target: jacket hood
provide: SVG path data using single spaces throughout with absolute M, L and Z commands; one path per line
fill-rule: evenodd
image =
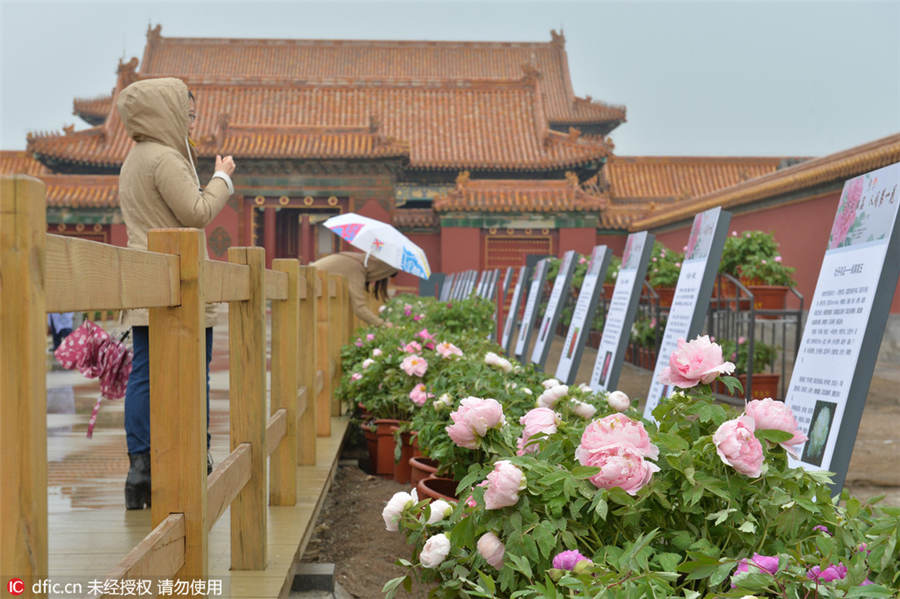
M 189 93 L 186 84 L 178 78 L 157 78 L 138 81 L 129 85 L 118 95 L 117 106 L 121 119 L 129 135 L 135 142 L 154 141 L 177 151 L 193 164 L 188 151 L 187 141 L 189 128 Z
M 382 261 L 370 255 L 366 267 L 366 281 L 369 282 L 377 281 L 381 279 L 389 277 L 399 272 L 397 269 Z

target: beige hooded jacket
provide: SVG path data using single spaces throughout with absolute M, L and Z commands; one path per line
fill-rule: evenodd
M 189 117 L 189 100 L 188 89 L 184 82 L 175 78 L 158 78 L 138 81 L 128 86 L 119 94 L 117 105 L 120 117 L 128 133 L 136 143 L 129 152 L 121 169 L 119 183 L 119 202 L 126 226 L 129 248 L 147 249 L 147 234 L 150 229 L 184 227 L 205 228 L 222 209 L 233 191 L 232 181 L 225 173 L 217 172 L 205 188 L 201 189 L 188 145 Z M 144 326 L 148 324 L 147 310 L 130 310 L 123 317 L 124 324 L 131 326 Z M 207 304 L 205 326 L 214 326 L 216 312 L 214 304 Z
M 341 252 L 321 258 L 310 265 L 332 274 L 343 275 L 347 279 L 352 308 L 357 317 L 369 324 L 378 325 L 385 325 L 384 321 L 370 310 L 366 304 L 366 296 L 365 283 L 371 283 L 396 274 L 398 270 L 382 261 L 370 256 L 365 266 L 365 255 L 357 252 Z

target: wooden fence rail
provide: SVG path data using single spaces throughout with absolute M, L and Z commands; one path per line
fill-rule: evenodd
M 109 573 L 112 578 L 140 577 L 202 579 L 208 572 L 208 532 L 230 505 L 232 569 L 260 570 L 266 567 L 267 506 L 297 503 L 297 466 L 316 463 L 316 436 L 330 436 L 330 418 L 342 411 L 331 395 L 340 377 L 339 349 L 352 332 L 346 280 L 284 258 L 273 261 L 273 270 L 266 270 L 263 248 L 229 248 L 229 263 L 205 260 L 205 233 L 194 229 L 153 230 L 148 234 L 148 251 L 120 248 L 79 239 L 46 234 L 44 184 L 35 178 L 17 175 L 0 177 L 0 478 L 0 570 L 28 580 L 48 577 L 48 551 L 45 328 L 47 312 L 149 308 L 151 401 L 152 531 Z M 230 454 L 208 478 L 206 472 L 205 305 L 214 302 L 229 302 L 229 354 Z M 271 399 L 267 414 L 266 302 L 271 301 Z

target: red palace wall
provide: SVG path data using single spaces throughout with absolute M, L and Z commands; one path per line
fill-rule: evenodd
M 559 230 L 558 237 L 559 241 L 558 248 L 558 255 L 560 256 L 569 250 L 574 250 L 578 253 L 584 255 L 589 256 L 596 242 L 596 232 L 594 228 L 564 228 Z
M 815 287 L 840 195 L 839 190 L 831 193 L 793 204 L 783 205 L 748 213 L 733 215 L 729 229 L 738 233 L 749 230 L 760 230 L 773 233 L 779 245 L 784 264 L 797 268 L 794 274 L 799 292 L 804 296 L 804 308 L 808 309 Z M 688 239 L 689 225 L 676 230 L 658 234 L 656 239 L 668 247 L 681 251 Z M 891 313 L 900 313 L 900 284 L 894 292 Z
M 440 256 L 439 269 L 432 263 L 432 270 L 447 273 L 452 273 L 472 269 L 480 269 L 482 262 L 482 242 L 481 229 L 466 227 L 443 227 L 440 234 Z
M 611 250 L 615 256 L 622 257 L 627 238 L 627 234 L 622 234 L 618 235 L 614 234 L 597 234 L 594 245 L 607 245 Z

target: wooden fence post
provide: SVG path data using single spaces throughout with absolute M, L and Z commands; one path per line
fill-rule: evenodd
M 299 372 L 299 261 L 295 259 L 274 259 L 272 265 L 274 270 L 287 273 L 288 279 L 288 296 L 286 300 L 272 300 L 272 338 L 270 415 L 282 408 L 286 410 L 286 429 L 284 437 L 276 450 L 271 454 L 269 479 L 270 505 L 294 505 L 296 501 L 297 445 L 297 403 Z
M 195 229 L 160 229 L 148 233 L 148 250 L 179 255 L 181 305 L 174 307 L 151 308 L 149 312 L 150 390 L 152 503 L 151 512 L 152 527 L 156 527 L 172 513 L 183 513 L 185 520 L 185 541 L 184 564 L 174 577 L 181 579 L 206 578 L 208 568 L 206 444 L 207 424 L 206 401 L 204 300 L 202 278 L 205 238 L 204 231 Z
M 32 580 L 48 577 L 47 447 L 46 438 L 46 331 L 47 325 L 44 271 L 46 248 L 45 184 L 37 179 L 24 176 L 0 176 L 0 271 L 3 283 L 0 287 L 0 449 L 0 573 L 4 574 L 3 585 L 14 575 L 26 583 L 29 595 Z
M 229 262 L 249 265 L 250 295 L 247 301 L 231 302 L 229 306 L 229 339 L 230 361 L 229 375 L 230 433 L 232 451 L 243 442 L 251 445 L 251 478 L 230 505 L 231 531 L 231 568 L 237 570 L 260 570 L 266 568 L 267 548 L 266 471 L 267 459 L 265 437 L 267 420 L 265 412 L 266 392 L 265 248 L 256 247 L 231 247 L 228 251 Z
M 329 274 L 325 271 L 318 271 L 317 276 L 320 286 L 317 302 L 317 368 L 323 371 L 323 383 L 321 391 L 317 395 L 316 403 L 317 435 L 321 437 L 329 437 L 331 433 L 331 379 L 332 358 L 330 350 L 330 343 L 329 320 L 331 313 L 331 302 L 329 296 Z
M 343 334 L 343 312 L 340 297 L 340 282 L 343 277 L 339 275 L 329 275 L 330 324 L 329 329 L 329 351 L 331 359 L 331 375 L 330 416 L 341 416 L 341 401 L 336 392 L 339 387 L 341 375 L 340 364 L 340 358 L 341 338 Z
M 302 294 L 300 304 L 299 327 L 299 337 L 304 351 L 300 353 L 299 359 L 300 385 L 305 388 L 303 400 L 305 405 L 298 426 L 298 463 L 302 465 L 314 465 L 316 461 L 316 416 L 317 328 L 317 312 L 316 283 L 317 279 L 316 268 L 311 266 L 301 266 L 300 271 Z

